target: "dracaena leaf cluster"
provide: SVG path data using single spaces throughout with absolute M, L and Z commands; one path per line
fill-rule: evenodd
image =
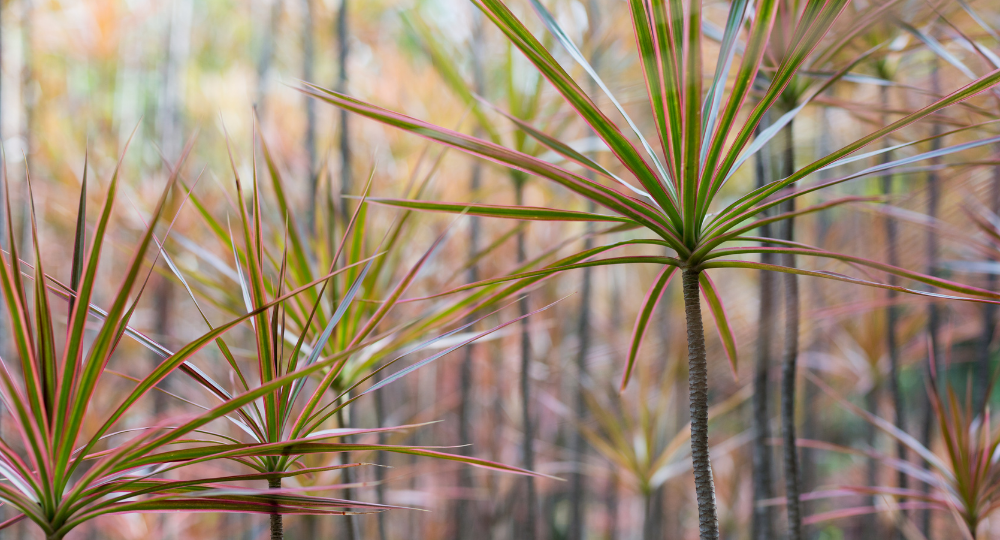
M 472 328 L 485 316 L 429 338 L 428 334 L 504 297 L 495 293 L 479 303 L 465 299 L 415 321 L 382 330 L 381 324 L 434 252 L 441 238 L 387 292 L 374 309 L 358 308 L 358 295 L 384 252 L 366 256 L 360 248 L 341 258 L 346 246 L 363 244 L 364 200 L 354 214 L 327 268 L 317 271 L 303 256 L 290 264 L 286 242 L 275 279 L 269 279 L 257 179 L 247 206 L 236 166 L 232 169 L 238 195 L 241 241 L 227 235 L 246 308 L 224 324 L 212 324 L 187 279 L 165 248 L 173 223 L 160 238 L 155 232 L 173 192 L 183 206 L 191 199 L 203 210 L 192 189 L 177 189 L 190 143 L 171 174 L 107 309 L 93 303 L 101 251 L 111 232 L 110 223 L 120 181 L 121 160 L 112 176 L 92 235 L 86 235 L 87 176 L 84 172 L 69 286 L 45 273 L 34 215 L 30 213 L 34 265 L 23 262 L 12 232 L 0 268 L 0 278 L 18 370 L 0 365 L 0 395 L 11 419 L 9 440 L 0 440 L 0 497 L 18 511 L 1 529 L 28 518 L 50 538 L 61 538 L 84 522 L 106 514 L 177 511 L 323 515 L 384 511 L 394 506 L 310 494 L 294 488 L 281 489 L 281 480 L 363 465 L 345 460 L 316 467 L 303 464 L 306 455 L 348 456 L 352 453 L 382 451 L 454 461 L 499 471 L 533 475 L 524 469 L 426 447 L 351 442 L 350 437 L 421 427 L 329 428 L 329 420 L 355 401 L 472 342 L 521 319 L 515 319 L 481 332 Z M 207 331 L 172 352 L 129 324 L 158 260 L 190 295 Z M 107 366 L 124 338 L 136 341 L 159 357 L 159 362 L 130 388 L 116 396 L 109 415 L 93 406 L 98 386 L 117 373 Z M 167 377 L 177 373 L 215 400 L 198 414 L 143 420 L 139 404 Z M 256 349 L 256 373 L 247 373 L 234 354 L 230 329 L 250 327 Z M 241 465 L 247 472 L 176 480 L 171 471 L 223 460 Z M 207 347 L 215 347 L 232 373 L 233 389 L 217 382 L 208 374 L 220 366 L 207 366 L 195 357 Z M 54 297 L 68 306 L 65 338 L 57 348 Z M 447 345 L 399 370 L 396 362 L 447 339 Z M 329 309 L 333 280 L 343 280 L 345 285 Z M 234 437 L 215 427 L 220 421 L 233 424 L 240 434 Z M 265 144 L 264 152 L 277 186 L 281 181 Z M 122 423 L 137 418 L 148 425 L 123 430 Z M 8 197 L 6 230 L 14 231 Z M 241 487 L 266 480 L 268 488 Z M 301 247 L 301 238 L 293 237 L 293 250 Z M 213 227 L 220 222 L 202 212 Z M 284 346 L 290 334 L 296 336 L 290 347 Z M 375 369 L 379 359 L 394 355 Z M 350 361 L 367 358 L 349 369 Z M 96 323 L 96 338 L 88 338 Z

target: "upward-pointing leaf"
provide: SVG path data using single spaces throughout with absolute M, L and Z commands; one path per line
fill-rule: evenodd
M 81 185 L 74 239 L 74 247 L 72 263 L 70 288 L 75 292 L 78 291 L 83 270 L 86 241 L 86 203 L 88 164 L 89 162 L 89 148 L 85 155 L 85 161 Z M 75 297 L 70 297 L 69 306 L 69 311 L 72 312 Z
M 641 143 L 656 167 L 661 177 L 666 180 L 662 183 L 670 193 L 675 200 L 677 195 L 673 190 L 673 186 L 667 173 L 656 154 L 646 140 L 642 133 L 606 85 L 580 51 L 555 20 L 550 13 L 539 0 L 530 0 L 532 5 L 545 25 L 576 62 L 584 68 L 614 105 L 619 112 L 625 119 Z

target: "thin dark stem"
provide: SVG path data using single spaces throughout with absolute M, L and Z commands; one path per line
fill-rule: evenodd
M 784 448 L 784 462 L 787 506 L 789 525 L 789 539 L 794 540 L 802 540 L 802 522 L 800 496 L 799 470 L 796 442 L 795 413 L 795 393 L 798 349 L 799 308 L 797 275 L 785 273 L 785 339 L 782 366 L 782 383 L 781 402 L 782 432 Z
M 355 516 L 347 515 L 345 518 L 346 539 L 351 540 L 361 540 L 358 521 Z M 342 428 L 351 428 L 351 419 L 349 414 L 345 412 L 345 408 L 342 408 L 337 411 L 338 422 Z M 344 477 L 345 484 L 353 484 L 355 480 L 352 466 L 348 468 L 343 469 Z M 346 488 L 344 491 L 344 497 L 348 500 L 353 500 L 353 488 Z M 350 443 L 352 437 L 344 437 L 342 442 Z
M 473 444 L 473 412 L 472 408 L 474 379 L 473 374 L 473 362 L 475 347 L 471 344 L 465 347 L 465 354 L 460 367 L 459 444 Z M 459 470 L 459 486 L 465 492 L 459 498 L 456 505 L 456 532 L 459 538 L 473 538 L 475 533 L 476 515 L 476 507 L 471 503 L 467 493 L 473 490 L 473 481 L 470 468 L 464 467 Z M 474 28 L 471 48 L 475 91 L 481 95 L 486 91 L 482 66 L 482 14 L 477 10 L 474 14 Z M 478 217 L 472 215 L 470 219 L 469 230 L 468 258 L 472 261 L 478 254 L 481 223 Z M 480 189 L 482 176 L 482 165 L 477 161 L 473 165 L 470 181 L 470 200 L 475 200 Z M 474 264 L 468 270 L 468 282 L 473 283 L 479 281 L 478 265 Z M 474 315 L 469 315 L 468 323 L 474 321 Z
M 524 469 L 534 470 L 534 438 L 533 420 L 531 412 L 530 381 L 530 365 L 531 361 L 529 328 L 527 318 L 523 318 L 519 324 L 520 332 L 520 353 L 521 357 L 520 376 L 520 384 L 522 412 L 523 446 Z M 527 476 L 526 481 L 526 498 L 527 512 L 524 524 L 525 530 L 523 538 L 530 540 L 536 539 L 537 529 L 537 499 L 536 486 L 533 477 Z M 526 260 L 525 237 L 523 229 L 518 231 L 516 238 L 517 248 L 517 261 L 521 263 Z M 517 179 L 515 183 L 515 197 L 517 206 L 521 206 L 523 202 L 523 179 Z M 520 317 L 525 317 L 530 311 L 527 297 L 522 297 L 519 303 Z
M 865 396 L 865 407 L 873 415 L 878 415 L 878 405 L 880 390 L 877 381 Z M 878 464 L 876 459 L 869 459 L 867 463 L 866 476 L 866 481 L 868 486 L 875 486 L 878 482 Z M 873 424 L 867 422 L 865 436 L 867 446 L 872 449 L 876 448 L 876 441 L 877 429 Z M 878 521 L 873 513 L 872 514 L 864 517 L 864 530 L 869 532 L 874 535 L 878 535 Z M 866 505 L 872 507 L 876 505 L 876 499 L 872 494 L 866 497 Z
M 592 276 L 590 267 L 583 270 L 581 290 L 581 304 L 577 332 L 580 342 L 576 360 L 577 382 L 574 407 L 576 419 L 581 424 L 586 421 L 587 413 L 584 387 L 588 374 L 587 360 L 590 350 L 590 319 L 592 296 Z M 572 458 L 574 473 L 571 478 L 570 497 L 571 513 L 568 540 L 583 540 L 585 529 L 585 511 L 586 487 L 583 467 L 587 449 L 586 441 L 578 428 L 572 431 Z M 593 240 L 589 235 L 585 241 L 584 250 L 593 248 Z M 592 224 L 587 223 L 588 233 L 593 230 Z M 593 202 L 589 209 L 593 211 Z
M 752 450 L 752 477 L 754 498 L 755 502 L 771 499 L 774 495 L 772 464 L 772 449 L 770 443 L 769 383 L 772 352 L 771 344 L 775 333 L 775 318 L 776 282 L 774 273 L 765 271 L 760 274 L 760 297 L 755 365 L 753 382 L 752 415 L 752 427 L 754 435 Z M 774 538 L 774 511 L 772 506 L 753 504 L 751 535 L 752 540 L 770 540 Z M 756 174 L 758 187 L 765 185 L 770 179 L 770 160 L 763 150 L 756 154 Z M 764 224 L 760 230 L 761 237 L 772 237 L 771 224 Z M 770 252 L 761 255 L 761 263 L 773 264 L 775 257 Z M 765 128 L 766 118 L 759 129 Z
M 587 363 L 591 343 L 592 269 L 588 267 L 583 270 L 581 289 L 581 301 L 577 331 L 579 342 L 579 348 L 576 359 L 577 384 L 575 389 L 574 412 L 578 425 L 583 425 L 587 418 L 586 402 L 584 389 L 588 376 L 588 367 Z M 579 428 L 571 430 L 571 448 L 574 471 L 571 477 L 570 492 L 570 517 L 567 540 L 583 540 L 586 535 L 586 512 L 587 492 L 586 477 L 583 471 L 587 450 L 587 443 Z M 589 0 L 587 4 L 588 21 L 596 21 L 588 25 L 588 43 L 596 47 L 598 23 L 600 12 L 596 0 Z M 584 241 L 584 250 L 593 249 L 593 224 L 588 222 L 585 229 L 588 234 Z M 594 69 L 598 69 L 600 57 L 599 52 L 596 48 L 591 51 L 590 63 Z M 589 201 L 587 210 L 594 213 L 596 206 L 593 201 Z M 591 78 L 590 85 L 590 93 L 596 92 L 596 84 Z M 593 181 L 595 175 L 589 170 L 587 177 Z M 591 155 L 591 159 L 596 159 L 597 155 Z
M 607 539 L 612 540 L 617 540 L 618 536 L 618 504 L 619 500 L 618 495 L 619 480 L 617 475 L 612 473 L 607 491 L 607 497 L 605 503 L 608 515 Z
M 932 369 L 944 367 L 941 365 L 932 367 L 931 362 L 940 362 L 939 332 L 941 323 L 941 309 L 936 303 L 930 302 L 929 307 L 927 329 L 930 339 L 933 358 L 929 358 L 926 364 L 926 375 L 929 379 L 932 374 Z M 939 177 L 932 167 L 927 178 L 928 200 L 927 215 L 931 221 L 937 219 L 940 195 Z M 935 227 L 928 227 L 927 232 L 927 275 L 937 276 L 938 236 Z M 934 414 L 928 397 L 924 405 L 921 434 L 921 443 L 926 447 L 930 447 L 934 422 Z M 925 536 L 929 533 L 931 525 L 931 512 L 923 509 L 920 520 L 920 530 Z M 937 62 L 935 59 L 931 74 L 931 92 L 939 92 L 940 83 Z M 932 136 L 940 135 L 943 126 L 936 122 L 931 126 Z M 931 151 L 940 149 L 940 138 L 936 138 L 931 141 Z M 928 494 L 930 486 L 926 483 L 922 483 L 921 491 Z M 930 464 L 923 460 L 922 466 L 925 470 L 929 470 Z M 934 159 L 930 161 L 932 165 L 940 164 L 940 159 Z M 942 369 L 937 369 L 938 376 L 944 376 Z
M 799 291 L 797 274 L 787 273 L 781 277 L 784 285 L 785 319 L 785 330 L 782 366 L 781 401 L 781 414 L 783 445 L 783 462 L 784 466 L 789 535 L 789 540 L 802 540 L 802 519 L 800 495 L 799 462 L 796 442 L 795 419 L 795 401 L 797 362 L 799 343 Z M 788 176 L 794 169 L 793 125 L 791 121 L 785 129 L 786 143 L 783 154 L 783 176 Z M 794 241 L 794 219 L 784 220 L 783 240 Z M 783 205 L 782 212 L 793 212 L 795 208 L 795 200 L 791 199 Z M 795 267 L 795 255 L 786 254 L 783 262 L 785 266 Z
M 663 500 L 664 490 L 660 488 L 653 488 L 644 494 L 644 505 L 643 540 L 660 540 L 663 536 Z
M 270 513 L 270 540 L 283 540 L 283 518 L 281 514 L 276 512 Z M 281 489 L 281 478 L 272 478 L 267 480 L 269 489 Z
M 465 347 L 465 354 L 460 367 L 459 440 L 460 444 L 471 444 L 473 440 L 473 413 L 472 409 L 473 393 L 473 360 L 475 348 L 471 344 Z M 473 528 L 476 521 L 473 508 L 467 496 L 463 493 L 458 500 L 456 507 L 456 530 L 460 538 L 471 538 L 474 533 Z M 471 260 L 478 251 L 481 224 L 479 219 L 473 215 L 470 220 L 468 255 Z M 465 491 L 470 491 L 473 487 L 471 471 L 467 466 L 459 469 L 459 486 Z M 474 195 L 480 188 L 482 170 L 477 162 L 473 167 L 470 185 L 470 189 Z M 479 280 L 478 265 L 472 265 L 468 271 L 468 282 L 473 283 Z M 466 322 L 475 321 L 473 315 Z
M 691 419 L 691 450 L 698 508 L 700 540 L 718 540 L 719 533 L 714 484 L 710 462 L 708 438 L 708 380 L 707 357 L 699 294 L 699 270 L 683 269 L 683 292 L 686 322 L 688 350 L 690 415 Z
M 317 169 L 316 118 L 314 99 L 306 97 L 305 103 L 306 109 L 306 121 L 305 144 L 308 154 L 309 165 L 308 174 L 308 200 L 306 221 L 309 234 L 313 234 L 315 230 L 315 217 L 319 175 Z M 314 82 L 314 36 L 313 23 L 315 19 L 314 0 L 303 0 L 305 9 L 301 32 L 302 37 L 303 57 L 302 78 L 308 82 Z
M 347 66 L 349 50 L 347 29 L 348 5 L 348 0 L 341 0 L 341 6 L 337 16 L 337 45 L 339 68 L 336 88 L 338 92 L 345 93 L 347 84 Z M 341 193 L 346 194 L 351 193 L 352 186 L 351 169 L 351 144 L 349 132 L 348 113 L 343 108 L 340 112 L 340 149 Z M 345 228 L 350 219 L 351 212 L 345 203 L 341 205 L 342 211 L 341 217 Z
M 266 21 L 265 29 L 259 39 L 260 47 L 257 65 L 257 73 L 258 77 L 255 101 L 255 108 L 258 114 L 263 118 L 266 105 L 266 97 L 267 77 L 273 57 L 274 49 L 274 38 L 277 33 L 281 12 L 282 0 L 271 0 L 271 7 L 268 21 Z
M 386 410 L 385 395 L 382 390 L 375 390 L 374 400 L 376 420 L 378 427 L 385 427 Z M 376 499 L 379 504 L 386 504 L 384 481 L 385 482 L 385 467 L 374 467 L 377 482 L 376 489 Z M 377 514 L 377 520 L 379 540 L 387 540 L 385 517 L 385 512 Z M 389 440 L 385 432 L 379 432 L 378 439 L 379 444 L 387 444 Z M 373 378 L 376 384 L 383 379 L 383 371 L 376 371 Z M 380 460 L 385 458 L 385 452 L 379 452 Z
M 886 344 L 889 361 L 889 386 L 894 412 L 895 426 L 901 430 L 905 430 L 905 412 L 899 379 L 900 355 L 897 332 L 897 328 L 900 315 L 899 309 L 895 304 L 897 292 L 890 290 L 887 296 L 888 304 L 886 330 Z M 885 219 L 885 227 L 888 265 L 899 266 L 897 222 L 888 215 Z M 882 179 L 882 192 L 889 197 L 893 191 L 893 175 L 884 175 Z M 903 442 L 896 440 L 896 456 L 902 463 L 907 460 L 907 448 Z M 900 489 L 906 489 L 908 485 L 908 477 L 904 471 L 897 471 L 897 484 Z M 889 87 L 881 87 L 883 109 L 888 110 L 889 102 Z M 894 274 L 888 274 L 889 285 L 898 285 L 898 279 Z M 882 159 L 883 164 L 892 160 L 892 152 L 884 152 Z M 901 531 L 897 531 L 896 536 L 899 540 L 903 536 Z M 882 125 L 888 125 L 888 119 L 884 119 Z M 886 140 L 885 145 L 891 144 Z

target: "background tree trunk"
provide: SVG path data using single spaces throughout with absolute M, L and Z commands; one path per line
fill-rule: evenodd
M 795 420 L 795 397 L 799 328 L 799 295 L 797 275 L 788 273 L 783 275 L 785 311 L 785 328 L 782 364 L 781 413 L 783 444 L 783 458 L 786 493 L 789 536 L 790 540 L 802 540 L 802 521 L 800 497 L 799 463 L 796 443 Z M 789 122 L 785 129 L 785 145 L 783 149 L 782 170 L 780 177 L 786 177 L 794 173 L 794 151 L 793 122 Z M 793 242 L 795 220 L 790 218 L 783 221 L 782 239 Z M 795 212 L 795 199 L 791 199 L 782 205 L 782 212 Z M 795 267 L 795 256 L 787 254 L 783 258 L 783 264 L 788 267 Z
M 531 349 L 528 321 L 526 317 L 519 322 L 520 334 L 520 391 L 521 395 L 523 436 L 522 445 L 524 468 L 534 471 L 534 433 L 531 406 L 531 386 L 530 379 Z M 526 492 L 525 503 L 527 507 L 522 539 L 535 540 L 537 533 L 537 495 L 534 477 L 525 476 Z M 516 235 L 517 263 L 523 263 L 526 259 L 525 235 L 522 228 Z M 516 205 L 520 207 L 523 203 L 523 189 L 526 178 L 519 175 L 514 181 Z M 530 312 L 528 299 L 525 295 L 519 302 L 520 316 L 524 317 Z
M 347 65 L 349 53 L 348 27 L 347 23 L 348 11 L 348 0 L 341 0 L 341 5 L 337 15 L 336 28 L 338 60 L 339 69 L 336 90 L 342 93 L 346 93 L 348 78 Z M 341 193 L 350 195 L 352 188 L 351 165 L 351 141 L 349 131 L 349 116 L 346 110 L 340 109 L 340 157 Z M 352 215 L 346 203 L 341 203 L 342 221 L 345 227 Z
M 579 347 L 576 358 L 577 383 L 574 398 L 574 414 L 577 422 L 581 425 L 587 418 L 587 412 L 584 387 L 589 376 L 587 363 L 591 345 L 592 269 L 588 267 L 583 269 L 579 318 L 577 328 Z M 579 429 L 571 429 L 571 459 L 574 469 L 570 485 L 570 517 L 567 539 L 572 540 L 583 540 L 586 535 L 586 517 L 585 508 L 587 497 L 586 475 L 583 470 L 587 451 L 587 443 Z M 588 42 L 593 48 L 590 54 L 590 63 L 595 70 L 599 69 L 599 53 L 596 49 L 598 24 L 600 12 L 596 0 L 590 0 L 587 5 L 588 11 Z M 594 244 L 591 235 L 594 230 L 593 224 L 589 222 L 585 224 L 587 236 L 584 241 L 584 250 L 592 249 Z M 590 93 L 594 96 L 596 83 L 590 78 Z M 588 211 L 594 212 L 596 207 L 593 201 L 588 201 Z M 587 175 L 589 179 L 594 180 L 594 173 L 588 170 Z M 590 155 L 591 159 L 597 159 L 596 155 Z
M 760 299 L 754 375 L 753 381 L 754 389 L 752 401 L 752 427 L 754 435 L 752 450 L 752 475 L 754 502 L 752 513 L 751 540 L 772 540 L 774 536 L 774 510 L 772 506 L 757 506 L 757 502 L 773 498 L 774 492 L 772 466 L 772 446 L 770 442 L 770 424 L 771 420 L 769 382 L 773 350 L 771 346 L 775 333 L 776 275 L 771 272 L 763 270 L 760 274 Z M 755 155 L 756 186 L 761 187 L 771 180 L 770 155 L 767 146 Z M 761 237 L 772 237 L 771 224 L 764 224 L 760 230 Z M 760 262 L 770 264 L 776 263 L 773 254 L 763 253 Z M 769 126 L 769 115 L 764 116 L 757 132 Z
M 928 359 L 925 373 L 929 379 L 932 374 L 932 362 L 941 362 L 941 350 L 939 340 L 939 334 L 941 323 L 941 307 L 935 302 L 929 302 L 927 330 L 930 340 L 933 357 Z M 931 160 L 932 167 L 928 173 L 927 180 L 928 202 L 927 214 L 932 222 L 937 219 L 940 195 L 939 178 L 933 167 L 941 162 L 936 158 Z M 933 276 L 937 276 L 938 238 L 936 227 L 930 226 L 927 233 L 927 266 L 925 272 Z M 924 404 L 921 431 L 921 443 L 926 447 L 930 447 L 934 424 L 933 411 L 928 397 Z M 931 81 L 931 92 L 937 96 L 940 91 L 940 85 L 938 69 L 938 62 L 935 56 L 932 64 Z M 929 533 L 931 525 L 931 511 L 922 509 L 920 516 L 920 530 L 925 536 Z M 942 134 L 942 126 L 937 122 L 932 122 L 931 135 L 936 136 Z M 931 151 L 940 149 L 941 145 L 940 137 L 931 140 Z M 938 377 L 944 378 L 946 374 L 942 369 L 944 364 L 937 364 Z M 921 491 L 926 494 L 929 490 L 929 484 L 921 483 Z M 924 460 L 922 465 L 925 470 L 929 469 L 929 464 Z
M 308 193 L 306 213 L 306 221 L 307 233 L 311 236 L 315 234 L 319 181 L 319 173 L 317 169 L 316 119 L 315 106 L 315 100 L 307 96 L 305 100 L 306 125 L 305 142 L 308 158 Z M 314 75 L 314 33 L 313 22 L 315 18 L 315 11 L 314 0 L 303 0 L 304 15 L 301 24 L 301 31 L 303 54 L 302 77 L 304 81 L 315 82 Z
M 282 0 L 264 0 L 264 4 L 266 15 L 260 26 L 258 42 L 260 47 L 257 59 L 257 85 L 254 105 L 259 117 L 264 118 L 268 78 L 274 53 L 274 43 L 277 32 L 281 14 Z
M 460 370 L 459 437 L 458 444 L 472 444 L 474 440 L 473 419 L 473 387 L 474 383 L 473 360 L 476 348 L 473 344 L 469 344 L 465 348 Z M 478 506 L 470 500 L 470 494 L 474 488 L 471 467 L 461 467 L 458 474 L 459 486 L 462 491 L 456 504 L 455 510 L 457 538 L 473 538 L 476 531 Z M 477 94 L 483 95 L 485 91 L 485 84 L 482 66 L 483 39 L 482 13 L 476 9 L 473 14 L 474 22 L 472 42 L 472 59 L 474 87 Z M 467 254 L 469 260 L 474 260 L 479 250 L 479 244 L 481 223 L 478 217 L 472 215 L 469 219 L 469 240 Z M 481 184 L 482 166 L 480 160 L 473 163 L 469 189 L 470 193 L 469 200 L 477 200 Z M 467 279 L 470 284 L 479 281 L 478 264 L 469 267 Z M 471 313 L 466 322 L 470 323 L 476 319 Z M 467 454 L 470 450 L 466 447 L 460 451 Z
M 888 302 L 886 328 L 886 345 L 889 362 L 889 387 L 893 405 L 895 426 L 901 430 L 905 430 L 905 409 L 899 381 L 900 357 L 897 330 L 900 313 L 899 309 L 895 304 L 897 293 L 889 289 L 887 296 Z M 887 263 L 894 266 L 899 266 L 897 222 L 891 217 L 885 216 Z M 882 177 L 882 191 L 888 197 L 892 196 L 894 175 L 888 174 Z M 901 461 L 907 461 L 907 448 L 901 441 L 896 441 L 896 457 Z M 900 489 L 906 489 L 908 485 L 908 476 L 900 470 L 897 474 L 897 484 Z M 889 87 L 881 87 L 881 93 L 883 109 L 888 110 L 889 104 Z M 882 164 L 892 161 L 892 152 L 885 152 L 881 158 Z M 891 285 L 898 285 L 898 278 L 890 274 L 887 281 Z M 903 536 L 901 531 L 896 530 L 895 537 L 901 540 Z M 891 143 L 885 141 L 886 147 Z M 884 117 L 883 122 L 889 122 Z M 903 516 L 907 515 L 904 509 Z

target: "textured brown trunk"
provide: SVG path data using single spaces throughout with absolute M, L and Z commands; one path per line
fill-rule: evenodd
M 701 312 L 698 281 L 700 272 L 696 270 L 683 269 L 683 292 L 687 333 L 689 380 L 689 394 L 691 425 L 691 450 L 699 518 L 699 531 L 701 540 L 717 540 L 719 536 L 715 491 L 710 461 L 708 438 L 708 373 L 704 331 Z
M 283 516 L 279 513 L 275 512 L 270 514 L 270 540 L 283 540 Z M 281 489 L 281 478 L 273 478 L 268 480 L 268 485 L 269 489 Z
M 773 350 L 771 346 L 775 333 L 776 276 L 773 272 L 763 271 L 760 275 L 760 296 L 755 365 L 753 382 L 754 390 L 752 401 L 752 427 L 754 435 L 752 447 L 752 475 L 754 502 L 752 513 L 751 540 L 772 540 L 774 536 L 774 506 L 758 506 L 757 502 L 774 498 L 772 463 L 772 448 L 770 442 L 770 402 L 769 381 Z M 756 154 L 756 183 L 759 188 L 771 180 L 770 157 L 766 147 Z M 765 253 L 761 255 L 761 263 L 774 264 L 774 254 Z M 761 236 L 766 238 L 772 236 L 770 223 L 761 227 Z M 758 129 L 764 129 L 770 122 L 766 115 Z

